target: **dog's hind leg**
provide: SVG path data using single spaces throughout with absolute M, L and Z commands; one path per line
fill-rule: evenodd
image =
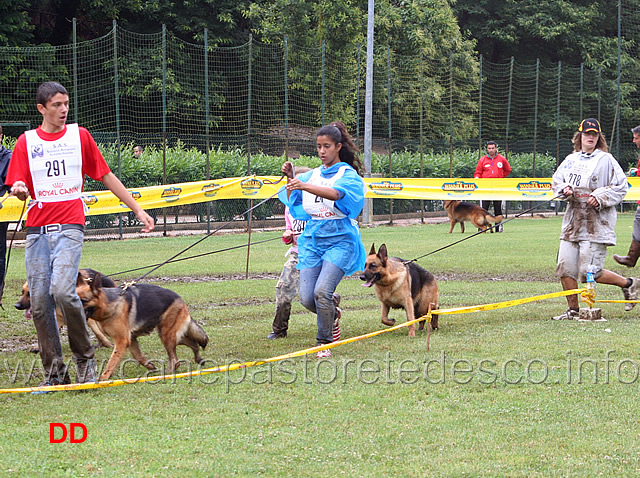
M 194 361 L 199 364 L 202 364 L 204 361 L 200 354 L 200 348 L 197 342 L 190 337 L 185 335 L 180 341 L 177 345 L 185 345 L 189 347 L 193 350 L 194 356 Z
M 137 338 L 132 338 L 130 346 L 130 350 L 132 355 L 138 362 L 149 370 L 153 371 L 157 370 L 153 363 L 147 359 L 141 351 L 138 343 Z

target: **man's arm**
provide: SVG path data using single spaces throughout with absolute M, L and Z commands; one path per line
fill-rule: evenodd
M 484 155 L 478 162 L 474 175 L 474 178 L 481 178 L 482 176 L 483 171 Z
M 151 232 L 155 226 L 155 222 L 141 207 L 135 200 L 116 176 L 111 171 L 101 178 L 104 185 L 126 205 L 132 210 L 136 216 L 144 225 L 142 232 Z
M 507 159 L 505 157 L 504 160 L 504 166 L 503 164 L 504 177 L 507 177 L 511 172 L 511 167 Z

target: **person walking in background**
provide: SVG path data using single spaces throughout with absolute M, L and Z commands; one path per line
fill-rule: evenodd
M 317 314 L 317 329 L 316 345 L 331 343 L 333 339 L 333 331 L 338 312 L 334 297 L 335 291 L 342 277 L 364 269 L 366 256 L 356 219 L 363 209 L 365 188 L 364 182 L 360 176 L 360 163 L 357 149 L 343 123 L 334 122 L 319 129 L 316 136 L 317 149 L 322 165 L 295 178 L 293 164 L 287 160 L 282 166 L 282 173 L 287 176 L 287 186 L 279 191 L 279 199 L 288 207 L 294 219 L 308 221 L 298 240 L 299 260 L 297 267 L 300 272 L 300 301 L 305 308 Z M 318 358 L 331 356 L 330 349 L 317 352 Z
M 41 386 L 69 383 L 70 379 L 63 357 L 56 319 L 56 306 L 62 311 L 66 321 L 70 346 L 76 363 L 77 379 L 79 383 L 96 381 L 96 366 L 94 358 L 94 347 L 90 342 L 83 305 L 76 293 L 76 285 L 84 235 L 85 211 L 81 196 L 85 174 L 100 181 L 134 212 L 144 226 L 141 232 L 151 232 L 154 228 L 154 221 L 137 203 L 119 180 L 110 170 L 90 133 L 76 124 L 66 124 L 69 107 L 69 94 L 63 86 L 55 82 L 46 82 L 39 86 L 36 96 L 37 109 L 42 114 L 42 124 L 38 129 L 27 131 L 18 138 L 9 166 L 6 183 L 11 185 L 11 193 L 24 201 L 31 196 L 26 223 L 26 235 L 25 262 L 33 316 L 45 378 Z
M 637 261 L 640 256 L 640 201 L 638 201 L 634 220 L 631 245 L 629 246 L 629 250 L 626 256 L 613 255 L 613 257 L 616 262 L 627 267 L 635 267 Z M 640 148 L 640 125 L 635 127 L 631 130 L 633 137 L 632 141 L 639 150 Z M 637 170 L 640 170 L 640 156 L 639 154 Z
M 474 178 L 503 178 L 508 176 L 511 172 L 511 168 L 506 158 L 497 152 L 497 143 L 494 141 L 488 141 L 486 148 L 488 153 L 479 160 L 474 174 Z M 481 200 L 481 206 L 488 211 L 492 201 L 494 208 L 494 216 L 503 216 L 501 200 Z M 503 232 L 503 227 L 500 223 L 495 229 L 496 232 Z
M 6 241 L 9 222 L 0 222 L 0 306 L 2 298 L 5 284 L 6 268 L 6 260 L 7 246 Z M 0 124 L 0 196 L 3 196 L 9 192 L 10 188 L 5 183 L 9 164 L 11 157 L 11 151 L 2 145 L 3 135 L 2 127 Z
M 563 290 L 576 289 L 578 279 L 584 283 L 586 278 L 587 268 L 592 266 L 596 283 L 615 285 L 621 288 L 626 300 L 637 300 L 640 283 L 637 278 L 626 278 L 603 268 L 606 256 L 606 247 L 616 245 L 615 227 L 617 219 L 616 207 L 624 198 L 628 189 L 627 179 L 619 164 L 609 152 L 606 140 L 596 119 L 589 118 L 582 121 L 573 137 L 574 152 L 567 156 L 557 169 L 552 178 L 552 188 L 556 196 L 562 195 L 567 203 L 567 209 L 563 217 L 560 245 L 558 253 L 556 275 L 560 278 Z M 554 320 L 577 319 L 579 315 L 578 295 L 567 296 L 568 308 L 566 312 L 554 318 Z M 636 304 L 626 303 L 625 310 L 630 311 Z

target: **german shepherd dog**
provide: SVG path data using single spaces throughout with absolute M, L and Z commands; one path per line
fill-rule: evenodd
M 465 230 L 464 221 L 470 221 L 478 228 L 484 231 L 494 223 L 500 223 L 503 219 L 502 215 L 493 217 L 487 210 L 476 204 L 454 200 L 444 200 L 444 207 L 447 212 L 450 222 L 450 228 L 449 233 L 452 233 L 456 223 L 460 223 L 462 234 Z M 492 227 L 491 232 L 495 232 Z
M 199 324 L 192 319 L 185 303 L 177 293 L 158 286 L 146 284 L 136 284 L 125 289 L 102 286 L 102 277 L 98 272 L 90 284 L 79 274 L 76 290 L 84 305 L 87 315 L 99 322 L 104 330 L 114 341 L 115 347 L 100 380 L 110 379 L 129 347 L 134 358 L 149 370 L 156 370 L 154 366 L 142 353 L 136 337 L 149 334 L 156 328 L 169 357 L 168 374 L 173 373 L 179 364 L 176 352 L 176 345 L 185 345 L 193 349 L 195 362 L 201 364 L 203 360 L 199 351 L 199 347 L 205 348 L 208 342 L 208 336 Z
M 25 318 L 32 319 L 32 314 L 28 281 L 23 284 L 21 296 L 15 305 L 16 309 L 25 311 Z M 105 336 L 100 324 L 95 321 L 91 318 L 87 316 L 87 324 L 93 332 L 98 340 L 100 345 L 109 348 L 113 347 L 111 341 Z M 79 272 L 86 281 L 91 281 L 98 272 L 88 268 L 78 270 Z M 65 319 L 60 308 L 56 307 L 56 316 L 59 330 L 66 325 Z M 102 279 L 104 285 L 108 287 L 117 287 L 116 283 L 110 278 L 103 276 Z M 30 351 L 37 353 L 37 348 Z
M 390 308 L 401 308 L 405 310 L 408 322 L 425 315 L 432 309 L 437 309 L 439 300 L 438 289 L 435 277 L 429 272 L 413 262 L 408 262 L 396 257 L 388 257 L 386 245 L 382 244 L 377 252 L 373 244 L 367 259 L 364 272 L 359 278 L 364 281 L 363 287 L 369 287 L 374 286 L 376 294 L 381 303 L 381 323 L 392 327 L 396 321 L 388 318 Z M 438 316 L 433 314 L 430 327 L 438 329 Z M 416 332 L 415 325 L 411 324 L 409 328 L 408 336 L 415 336 Z M 419 330 L 423 330 L 425 321 L 419 322 Z

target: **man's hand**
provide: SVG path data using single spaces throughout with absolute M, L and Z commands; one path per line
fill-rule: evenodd
M 141 232 L 145 233 L 153 231 L 155 227 L 155 222 L 153 218 L 147 213 L 143 209 L 139 209 L 141 210 L 137 214 L 136 212 L 136 217 L 142 222 L 144 226 Z
M 23 181 L 17 181 L 11 186 L 10 194 L 14 196 L 23 201 L 25 201 L 29 196 L 29 191 L 26 185 Z

